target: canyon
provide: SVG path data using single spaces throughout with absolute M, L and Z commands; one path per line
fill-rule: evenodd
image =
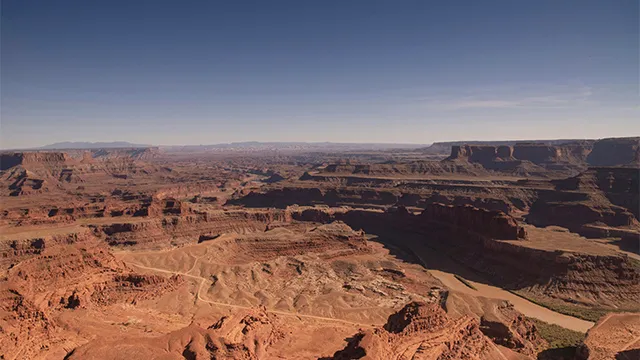
M 427 148 L 395 149 L 295 149 L 279 152 L 251 150 L 220 152 L 148 147 L 9 152 L 0 154 L 0 359 L 128 359 L 133 357 L 171 359 L 632 359 L 640 352 L 640 248 L 640 137 L 615 139 L 484 143 L 439 143 Z

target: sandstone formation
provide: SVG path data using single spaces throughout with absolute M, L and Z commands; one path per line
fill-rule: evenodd
M 20 355 L 26 357 L 37 354 L 43 348 L 62 341 L 66 330 L 57 328 L 61 326 L 58 316 L 67 309 L 76 310 L 107 306 L 119 303 L 133 304 L 174 290 L 184 280 L 179 277 L 164 278 L 160 276 L 139 274 L 115 259 L 104 245 L 87 231 L 69 236 L 54 236 L 34 240 L 12 241 L 9 248 L 2 249 L 2 259 L 0 263 L 4 278 L 0 285 L 0 295 L 3 312 L 0 318 L 0 356 L 8 357 Z
M 70 156 L 63 152 L 25 152 L 21 153 L 15 152 L 17 153 L 6 153 L 0 154 L 0 170 L 7 170 L 14 167 L 22 165 L 23 166 L 27 166 L 31 165 L 38 166 L 64 165 L 72 162 L 73 161 Z
M 525 229 L 517 224 L 516 220 L 512 217 L 499 211 L 491 211 L 477 208 L 468 205 L 462 206 L 457 206 L 445 205 L 436 203 L 429 206 L 421 213 L 421 218 L 431 222 L 442 222 L 467 231 L 475 232 L 490 238 L 497 239 L 513 240 L 526 238 L 526 233 Z
M 282 331 L 286 329 L 283 320 L 262 311 L 242 311 L 238 313 L 205 323 L 204 319 L 193 323 L 186 327 L 163 336 L 154 338 L 126 338 L 111 342 L 93 341 L 74 350 L 68 355 L 66 359 L 102 359 L 106 358 L 121 359 L 139 358 L 154 359 L 257 359 L 266 358 L 271 348 L 282 344 L 288 334 Z
M 578 348 L 577 360 L 626 360 L 637 359 L 640 354 L 640 314 L 623 313 L 621 314 L 609 314 L 600 319 L 593 328 L 588 331 L 587 336 L 582 345 Z
M 593 166 L 605 166 L 628 165 L 637 167 L 640 163 L 640 137 L 632 137 L 630 138 L 613 138 L 600 140 L 594 143 L 593 149 L 587 158 L 587 162 Z
M 542 349 L 546 346 L 546 341 L 542 338 L 534 324 L 528 319 L 514 309 L 513 305 L 505 301 L 497 305 L 494 311 L 484 313 L 480 321 L 480 330 L 495 343 L 501 345 L 525 355 L 534 356 Z
M 543 226 L 552 225 L 559 225 L 586 236 L 597 237 L 620 234 L 638 234 L 640 230 L 639 216 L 640 202 L 640 188 L 639 184 L 640 170 L 636 168 L 606 168 L 600 167 L 591 169 L 571 178 L 554 181 L 555 191 L 541 192 L 537 200 L 531 206 L 528 221 L 534 224 Z
M 626 256 L 612 253 L 597 255 L 587 251 L 587 240 L 571 240 L 577 243 L 572 251 L 560 251 L 536 232 L 536 236 L 527 235 L 528 240 L 500 240 L 492 237 L 501 234 L 508 239 L 517 239 L 522 229 L 505 215 L 497 213 L 494 223 L 485 223 L 484 215 L 492 213 L 470 208 L 450 208 L 435 204 L 434 209 L 447 209 L 445 214 L 460 212 L 465 215 L 466 222 L 443 222 L 440 216 L 430 217 L 440 212 L 425 210 L 420 216 L 401 211 L 383 213 L 374 211 L 335 211 L 327 213 L 323 211 L 303 211 L 299 215 L 293 214 L 293 218 L 321 222 L 340 220 L 357 229 L 383 236 L 394 244 L 411 252 L 439 251 L 459 261 L 466 266 L 492 279 L 493 283 L 505 288 L 516 290 L 542 301 L 571 303 L 589 307 L 626 308 L 636 306 L 633 300 L 640 295 L 640 267 Z
M 480 330 L 477 320 L 467 316 L 456 320 L 451 320 L 438 304 L 410 303 L 396 313 L 390 316 L 384 327 L 362 331 L 352 337 L 345 349 L 336 352 L 331 359 L 340 360 L 345 359 L 406 359 L 410 358 L 431 359 L 475 359 L 482 360 L 513 358 L 513 354 L 508 350 L 499 348 L 485 337 Z

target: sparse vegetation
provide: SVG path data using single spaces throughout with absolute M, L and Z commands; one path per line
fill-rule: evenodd
M 585 334 L 564 328 L 554 324 L 550 324 L 534 318 L 529 318 L 536 326 L 540 334 L 549 344 L 549 349 L 575 347 L 579 345 L 584 338 Z
M 585 334 L 567 329 L 554 324 L 550 324 L 534 318 L 529 318 L 536 326 L 542 338 L 544 338 L 548 343 L 548 347 L 538 355 L 538 359 L 542 360 L 561 359 L 569 359 L 574 357 L 577 347 L 585 339 Z
M 570 305 L 557 304 L 540 301 L 536 299 L 518 292 L 519 291 L 509 291 L 512 293 L 536 304 L 556 312 L 589 321 L 596 322 L 603 316 L 610 312 L 624 312 L 628 311 L 633 312 L 639 310 L 627 309 L 613 309 L 593 308 L 589 308 L 577 305 L 574 306 Z
M 474 290 L 477 290 L 477 288 L 471 283 L 467 280 L 460 276 L 456 274 L 457 275 L 454 275 L 457 280 L 458 280 L 468 287 Z
M 610 309 L 586 308 L 587 307 L 564 305 L 549 304 L 545 304 L 541 305 L 560 313 L 576 317 L 585 320 L 594 322 L 598 321 L 601 317 L 605 315 L 609 312 L 613 312 L 616 310 Z

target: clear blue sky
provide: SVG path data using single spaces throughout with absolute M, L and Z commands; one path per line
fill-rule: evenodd
M 205 144 L 236 141 L 306 141 L 427 143 L 440 140 L 479 139 L 588 138 L 640 135 L 639 106 L 639 8 L 637 0 L 435 1 L 376 1 L 372 0 L 326 1 L 270 1 L 2 0 L 1 31 L 1 148 L 36 146 L 59 141 L 126 141 L 155 144 Z

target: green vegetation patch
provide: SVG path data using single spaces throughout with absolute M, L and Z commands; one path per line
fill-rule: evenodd
M 551 302 L 542 301 L 519 291 L 508 290 L 512 293 L 536 304 L 556 312 L 593 322 L 597 322 L 602 317 L 608 313 L 615 312 L 638 312 L 640 308 L 630 309 L 593 308 L 578 305 L 562 304 Z
M 567 329 L 554 324 L 550 324 L 534 318 L 529 318 L 535 325 L 541 337 L 548 342 L 548 347 L 538 354 L 537 359 L 542 360 L 573 359 L 575 356 L 578 347 L 585 338 L 586 334 Z
M 529 318 L 536 326 L 542 338 L 544 338 L 549 344 L 549 349 L 576 347 L 584 340 L 585 334 L 558 326 L 554 324 L 550 324 L 534 318 Z

